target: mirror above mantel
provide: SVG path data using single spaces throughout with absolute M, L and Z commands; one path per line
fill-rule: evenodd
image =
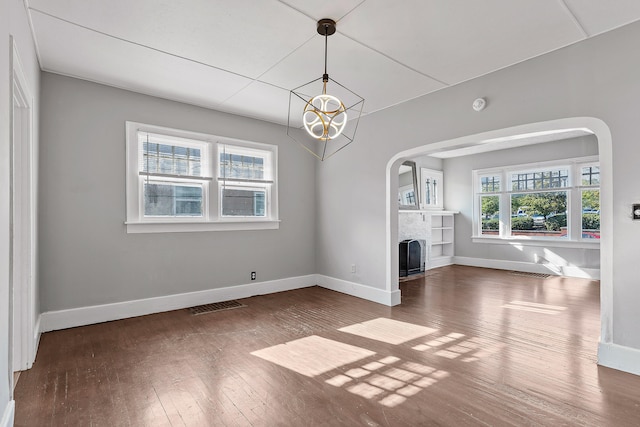
M 412 161 L 405 161 L 400 166 L 398 180 L 398 205 L 400 210 L 418 210 L 420 207 L 418 193 L 419 195 L 418 187 L 417 170 L 416 163 Z

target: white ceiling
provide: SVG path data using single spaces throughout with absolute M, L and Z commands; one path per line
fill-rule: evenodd
M 24 0 L 30 15 L 42 69 L 147 94 L 282 124 L 287 124 L 289 91 L 323 75 L 324 38 L 316 33 L 316 20 L 329 17 L 337 21 L 337 33 L 329 38 L 328 70 L 331 77 L 363 97 L 365 113 L 370 113 L 508 66 L 599 34 L 640 19 L 640 1 L 634 0 L 446 0 Z
M 479 140 L 470 142 L 466 145 L 453 149 L 445 149 L 441 151 L 429 153 L 429 156 L 443 159 L 483 153 L 499 150 L 508 149 L 549 142 L 569 139 L 593 135 L 592 131 L 586 128 L 568 128 L 535 132 L 485 140 Z

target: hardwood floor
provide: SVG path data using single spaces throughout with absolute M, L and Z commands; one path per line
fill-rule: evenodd
M 390 308 L 317 287 L 239 300 L 247 307 L 196 316 L 181 310 L 43 334 L 34 368 L 22 373 L 15 391 L 17 426 L 406 426 L 558 426 L 565 425 L 614 426 L 640 425 L 640 377 L 596 366 L 596 350 L 599 333 L 599 282 L 557 277 L 543 279 L 515 276 L 503 271 L 457 266 L 451 266 L 429 271 L 424 277 L 402 283 L 402 305 Z

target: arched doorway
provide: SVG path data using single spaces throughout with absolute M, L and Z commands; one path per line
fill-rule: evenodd
M 610 343 L 612 338 L 613 286 L 612 257 L 613 253 L 613 202 L 612 143 L 610 130 L 602 120 L 590 117 L 575 117 L 528 124 L 486 132 L 434 143 L 399 152 L 388 161 L 386 172 L 386 192 L 387 196 L 386 225 L 387 244 L 386 249 L 386 289 L 394 296 L 394 304 L 400 304 L 400 296 L 398 278 L 398 253 L 397 249 L 398 235 L 398 203 L 396 191 L 398 184 L 397 174 L 399 166 L 405 159 L 450 150 L 467 148 L 489 143 L 501 143 L 505 148 L 523 145 L 523 135 L 538 135 L 558 133 L 581 129 L 593 134 L 597 138 L 600 164 L 601 183 L 600 190 L 602 219 L 601 223 L 602 237 L 600 241 L 600 288 L 601 328 L 600 343 Z M 529 143 L 535 143 L 535 138 L 531 138 Z

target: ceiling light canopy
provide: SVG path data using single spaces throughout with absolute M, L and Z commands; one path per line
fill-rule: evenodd
M 364 99 L 344 86 L 329 77 L 327 70 L 328 37 L 336 32 L 336 22 L 330 19 L 321 19 L 317 24 L 317 32 L 324 37 L 325 46 L 324 53 L 324 73 L 321 77 L 294 89 L 290 91 L 287 134 L 321 161 L 330 157 L 353 142 L 364 103 Z

